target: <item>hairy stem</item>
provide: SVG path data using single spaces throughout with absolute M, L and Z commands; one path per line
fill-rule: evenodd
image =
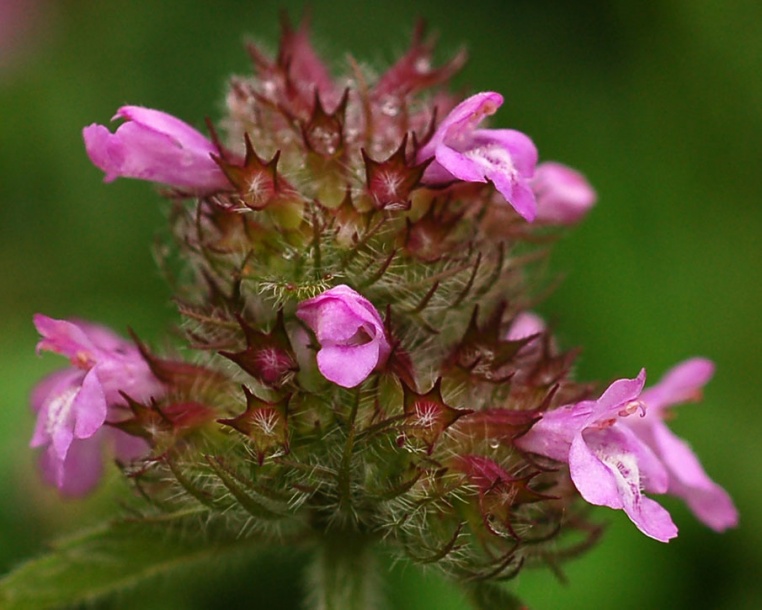
M 354 536 L 334 533 L 327 536 L 317 550 L 315 558 L 308 571 L 308 610 L 376 610 L 380 607 L 378 591 L 379 580 L 377 563 L 368 540 L 358 533 Z

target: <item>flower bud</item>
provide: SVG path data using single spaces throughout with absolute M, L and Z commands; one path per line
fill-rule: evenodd
M 114 117 L 127 119 L 112 135 L 103 125 L 93 124 L 83 129 L 83 136 L 87 152 L 92 162 L 106 173 L 105 181 L 109 182 L 119 177 L 127 177 L 163 183 L 175 187 L 207 192 L 228 188 L 229 184 L 225 176 L 211 157 L 217 150 L 213 143 L 185 122 L 161 111 L 135 106 L 124 106 L 119 109 Z

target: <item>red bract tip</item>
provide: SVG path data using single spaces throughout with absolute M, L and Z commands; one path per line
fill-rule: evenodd
M 426 26 L 422 19 L 416 24 L 409 51 L 402 57 L 380 78 L 373 91 L 375 95 L 381 97 L 389 95 L 406 95 L 439 84 L 448 80 L 461 69 L 467 59 L 467 53 L 462 49 L 447 62 L 438 68 L 433 68 L 431 62 L 436 40 L 432 37 L 425 39 Z
M 441 394 L 441 377 L 435 383 L 429 391 L 423 394 L 417 393 L 403 383 L 404 399 L 404 411 L 407 417 L 402 427 L 403 438 L 413 438 L 421 442 L 426 446 L 429 454 L 433 449 L 434 445 L 443 432 L 460 418 L 473 412 L 468 409 L 457 409 L 445 404 Z
M 287 333 L 285 329 L 283 313 L 281 309 L 278 314 L 276 321 L 271 330 L 267 333 L 255 330 L 242 317 L 238 317 L 238 321 L 245 334 L 247 346 L 242 352 L 220 352 L 220 354 L 236 363 L 245 371 L 264 384 L 273 388 L 278 389 L 290 381 L 299 368 Z
M 396 151 L 383 161 L 376 161 L 369 156 L 364 149 L 361 151 L 365 165 L 367 188 L 375 207 L 379 209 L 409 209 L 411 204 L 409 198 L 411 192 L 421 186 L 420 181 L 425 170 L 431 160 L 418 164 L 409 165 L 406 158 L 407 135 L 405 135 Z
M 279 451 L 288 452 L 287 407 L 290 395 L 277 402 L 271 402 L 260 399 L 244 386 L 243 389 L 246 396 L 247 406 L 245 412 L 234 418 L 217 420 L 220 423 L 232 427 L 250 439 L 254 446 L 260 466 L 267 456 Z

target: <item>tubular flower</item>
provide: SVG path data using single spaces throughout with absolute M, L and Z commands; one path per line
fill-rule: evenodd
M 318 368 L 324 377 L 341 386 L 351 388 L 365 380 L 373 370 L 385 362 L 391 350 L 380 315 L 368 300 L 346 285 L 339 285 L 313 298 L 298 304 L 297 316 L 313 330 L 321 347 L 317 355 Z
M 69 357 L 72 367 L 51 374 L 37 385 L 32 394 L 32 408 L 38 415 L 37 423 L 30 445 L 34 447 L 46 446 L 47 450 L 42 459 L 42 467 L 46 478 L 66 493 L 77 495 L 88 491 L 98 480 L 100 473 L 100 441 L 104 440 L 102 430 L 111 406 L 125 403 L 122 392 L 142 401 L 162 392 L 161 384 L 155 379 L 136 347 L 103 327 L 87 323 L 56 320 L 38 313 L 33 320 L 42 337 L 36 349 L 51 351 Z M 122 445 L 127 453 L 134 453 L 124 438 Z
M 699 399 L 703 387 L 713 375 L 714 366 L 711 361 L 701 358 L 693 358 L 678 364 L 666 373 L 658 384 L 645 390 L 639 399 L 646 407 L 645 416 L 638 418 L 627 418 L 624 422 L 659 458 L 666 468 L 669 476 L 667 493 L 683 499 L 699 520 L 717 532 L 737 525 L 738 513 L 730 497 L 725 490 L 709 478 L 687 443 L 672 433 L 664 422 L 670 406 Z
M 122 106 L 112 120 L 121 118 L 126 120 L 112 135 L 104 125 L 92 124 L 83 129 L 83 136 L 87 153 L 93 163 L 106 173 L 104 180 L 109 183 L 118 177 L 137 178 L 201 192 L 209 192 L 229 187 L 228 180 L 210 155 L 219 152 L 213 143 L 190 125 L 166 113 L 157 110 L 135 106 Z
M 548 412 L 515 444 L 523 449 L 568 464 L 572 481 L 584 499 L 590 503 L 623 510 L 641 531 L 654 539 L 665 542 L 677 535 L 677 529 L 666 510 L 657 503 L 641 494 L 643 490 L 659 493 L 667 492 L 668 485 L 668 472 L 658 457 L 623 421 L 645 411 L 645 406 L 639 399 L 645 380 L 645 370 L 634 379 L 623 379 L 613 382 L 599 399 L 566 405 Z
M 554 162 L 543 162 L 537 166 L 534 177 L 531 182 L 531 187 L 535 195 L 537 204 L 537 221 L 542 223 L 563 225 L 574 224 L 583 218 L 594 204 L 597 197 L 596 193 L 584 176 L 578 172 L 562 164 Z
M 470 182 L 484 182 L 491 181 L 506 200 L 522 217 L 531 222 L 536 217 L 536 202 L 530 184 L 538 157 L 537 150 L 530 138 L 519 131 L 507 129 L 475 129 L 486 116 L 492 115 L 503 104 L 503 96 L 494 92 L 482 92 L 466 99 L 455 107 L 440 124 L 429 141 L 419 151 L 417 157 L 419 162 L 435 158 L 424 174 L 424 182 L 430 184 L 445 183 L 454 179 Z

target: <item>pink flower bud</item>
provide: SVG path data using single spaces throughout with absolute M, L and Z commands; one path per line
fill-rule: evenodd
M 515 317 L 505 338 L 510 341 L 516 341 L 540 334 L 546 331 L 546 325 L 543 319 L 536 314 L 530 311 L 523 311 Z
M 114 117 L 127 119 L 112 135 L 105 126 L 93 124 L 83 129 L 83 136 L 87 153 L 93 163 L 106 173 L 105 181 L 109 182 L 119 177 L 136 178 L 204 192 L 215 191 L 229 186 L 228 180 L 210 155 L 218 152 L 213 143 L 188 124 L 164 112 L 136 106 L 125 106 L 120 108 Z
M 313 298 L 299 304 L 296 315 L 313 330 L 321 347 L 317 355 L 318 368 L 324 377 L 341 386 L 349 388 L 356 386 L 366 379 L 374 369 L 384 364 L 391 350 L 380 315 L 368 300 L 346 285 L 339 285 Z
M 531 185 L 537 201 L 537 220 L 542 223 L 563 225 L 576 223 L 583 218 L 596 201 L 597 195 L 584 176 L 578 172 L 562 164 L 554 162 L 545 162 L 537 166 Z

